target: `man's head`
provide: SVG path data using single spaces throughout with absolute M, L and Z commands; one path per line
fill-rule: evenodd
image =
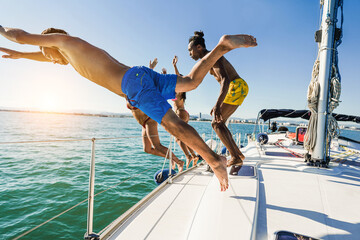
M 40 49 L 45 57 L 51 61 L 55 64 L 57 63 L 63 65 L 67 65 L 68 63 L 67 59 L 56 49 L 55 48 L 43 47 L 40 46 Z M 49 29 L 45 29 L 41 34 L 43 35 L 48 34 L 63 34 L 67 35 L 69 34 L 65 31 L 61 29 L 51 28 L 47 28 Z
M 58 33 L 62 34 L 69 35 L 67 32 L 61 29 L 51 28 L 47 28 L 49 29 L 45 29 L 41 34 L 45 34 Z
M 204 34 L 202 31 L 195 31 L 194 34 L 194 36 L 190 37 L 189 40 L 188 48 L 190 56 L 191 57 L 195 60 L 199 60 L 198 59 L 203 57 L 207 52 L 207 51 L 205 43 L 205 39 L 203 38 Z

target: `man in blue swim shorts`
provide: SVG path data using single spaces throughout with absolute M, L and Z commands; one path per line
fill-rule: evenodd
M 119 95 L 128 99 L 132 106 L 138 107 L 142 111 L 162 125 L 168 132 L 189 146 L 202 156 L 212 169 L 220 183 L 221 191 L 225 191 L 228 187 L 228 179 L 226 167 L 226 158 L 218 155 L 210 149 L 195 130 L 179 118 L 171 109 L 165 100 L 175 96 L 175 92 L 187 92 L 197 88 L 207 73 L 220 57 L 233 49 L 243 47 L 255 47 L 257 43 L 255 38 L 249 35 L 223 35 L 216 47 L 198 62 L 187 76 L 166 75 L 162 77 L 158 74 L 144 67 L 137 67 L 131 68 L 117 61 L 103 50 L 77 37 L 71 36 L 63 30 L 52 28 L 46 29 L 40 34 L 32 34 L 20 29 L 3 27 L 0 24 L 0 34 L 11 41 L 22 44 L 34 45 L 40 47 L 40 51 L 30 52 L 20 52 L 0 47 L 0 51 L 6 53 L 2 58 L 13 59 L 23 58 L 43 62 L 52 62 L 57 64 L 66 65 L 70 64 L 80 75 L 97 84 Z
M 167 99 L 174 99 L 176 94 L 175 89 L 177 81 L 177 75 L 173 74 L 160 74 L 149 68 L 141 66 L 142 67 L 133 67 L 126 72 L 123 78 L 121 87 L 123 92 L 127 97 L 129 103 L 134 107 L 141 109 L 144 113 L 157 122 L 161 124 L 163 118 L 171 107 L 171 106 L 167 101 Z

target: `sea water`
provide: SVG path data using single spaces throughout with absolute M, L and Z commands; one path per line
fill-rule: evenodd
M 164 162 L 163 158 L 144 153 L 142 145 L 141 127 L 133 118 L 117 118 L 37 113 L 9 112 L 0 112 L 0 142 L 5 144 L 0 144 L 0 239 L 11 239 L 41 224 L 47 222 L 21 239 L 83 239 L 87 226 L 87 205 L 92 138 L 98 139 L 95 143 L 95 181 L 94 232 L 100 231 L 150 192 L 157 186 L 153 180 L 153 176 L 156 171 L 162 168 Z M 254 132 L 254 124 L 230 124 L 229 128 L 232 133 L 241 133 L 241 144 L 245 145 L 246 134 Z M 195 122 L 189 122 L 201 135 L 205 134 L 206 139 L 215 138 L 215 134 L 211 129 L 210 122 Z M 159 134 L 162 145 L 169 147 L 170 142 L 170 135 L 159 125 Z M 344 136 L 359 140 L 359 131 L 341 130 Z M 171 141 L 172 147 L 175 153 L 180 159 L 185 160 L 184 155 L 178 146 Z M 47 140 L 69 140 L 67 141 L 47 142 Z M 294 126 L 288 129 L 294 131 Z M 54 216 L 59 216 L 50 221 Z

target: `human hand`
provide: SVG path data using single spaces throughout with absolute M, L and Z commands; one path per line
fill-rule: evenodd
M 22 57 L 22 53 L 17 51 L 12 50 L 5 48 L 0 47 L 0 51 L 1 51 L 7 54 L 8 55 L 2 55 L 2 59 L 3 58 L 18 59 Z
M 176 56 L 174 56 L 172 63 L 174 66 L 176 65 L 178 61 L 178 57 Z
M 155 58 L 152 63 L 150 59 L 149 65 L 149 68 L 152 69 L 154 69 L 158 62 L 157 58 Z
M 210 114 L 211 115 L 214 117 L 215 122 L 219 123 L 223 121 L 223 119 L 221 113 L 220 107 L 217 105 L 215 105 L 211 111 Z

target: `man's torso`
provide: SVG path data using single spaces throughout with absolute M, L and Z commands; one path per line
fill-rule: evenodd
M 225 69 L 230 80 L 230 81 L 240 78 L 234 67 L 231 64 L 225 57 L 221 57 L 210 70 L 210 74 L 213 75 L 216 80 L 221 84 L 221 76 L 218 74 L 219 70 L 219 62 L 220 60 Z
M 101 49 L 94 46 L 83 40 L 78 38 L 72 37 L 64 43 L 62 47 L 59 50 L 79 74 L 84 77 L 98 84 L 119 95 L 124 96 L 121 89 L 121 80 L 125 73 L 129 68 L 125 65 L 120 63 L 110 56 L 108 53 Z

